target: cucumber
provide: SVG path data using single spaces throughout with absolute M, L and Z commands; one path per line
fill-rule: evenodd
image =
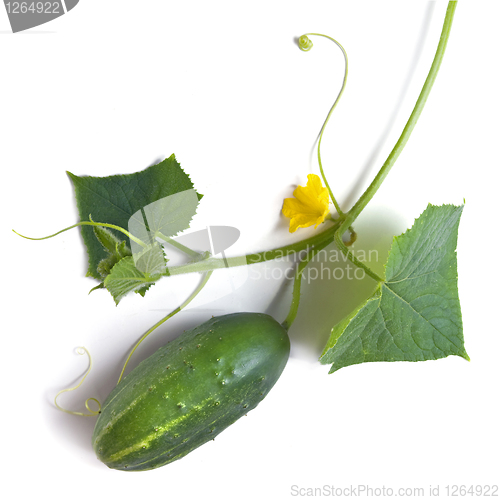
M 184 333 L 158 350 L 134 369 L 115 387 L 106 400 L 96 423 L 92 439 L 93 448 L 98 458 L 111 469 L 137 471 L 154 469 L 179 459 L 210 440 L 259 404 L 279 378 L 288 360 L 290 344 L 286 330 L 269 315 L 257 313 L 235 313 L 214 318 Z

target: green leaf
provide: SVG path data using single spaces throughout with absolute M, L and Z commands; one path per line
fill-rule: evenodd
M 145 291 L 161 277 L 161 274 L 152 275 L 139 271 L 135 265 L 133 257 L 125 257 L 115 264 L 104 281 L 104 286 L 112 295 L 117 305 L 124 296 L 130 292 L 134 291 L 144 296 Z
M 94 291 L 100 289 L 105 289 L 104 284 L 104 282 L 99 283 L 97 286 L 96 286 L 92 288 L 89 292 L 89 294 Z
M 133 254 L 133 259 L 135 267 L 141 272 L 150 275 L 166 275 L 168 274 L 166 266 L 167 259 L 162 246 L 158 242 L 154 242 L 145 248 L 141 248 Z
M 463 207 L 450 205 L 437 206 L 429 205 L 422 215 L 416 220 L 412 228 L 394 239 L 385 268 L 385 281 L 378 284 L 372 296 L 363 304 L 333 328 L 328 342 L 320 358 L 322 364 L 332 364 L 330 374 L 346 366 L 367 362 L 384 361 L 419 361 L 442 358 L 451 355 L 457 355 L 469 360 L 464 345 L 462 322 L 457 283 L 457 271 L 456 248 L 459 222 Z
M 117 258 L 122 257 L 121 252 L 121 248 L 128 254 L 122 256 L 130 256 L 131 252 L 123 246 L 126 242 L 119 239 L 108 229 L 104 227 L 95 226 L 92 228 L 96 237 L 101 244 L 108 253 L 117 257 Z M 92 220 L 90 216 L 88 217 Z
M 188 176 L 181 168 L 174 155 L 167 159 L 140 172 L 126 175 L 116 175 L 105 177 L 79 177 L 68 172 L 74 186 L 77 205 L 81 221 L 88 221 L 90 213 L 95 222 L 103 222 L 116 225 L 124 229 L 128 229 L 130 219 L 149 205 L 162 199 L 193 188 L 193 184 Z M 89 262 L 87 275 L 98 279 L 102 279 L 98 269 L 99 263 L 110 256 L 105 249 L 90 226 L 81 227 L 83 239 L 88 251 Z M 114 235 L 121 241 L 124 234 L 111 230 Z M 196 193 L 197 199 L 201 200 L 201 195 Z
M 97 266 L 97 270 L 102 278 L 103 279 L 110 273 L 113 266 L 123 258 L 132 255 L 132 253 L 126 245 L 126 241 L 121 241 L 117 238 L 114 235 L 111 231 L 103 227 L 95 226 L 93 228 L 95 236 L 101 244 L 108 255 L 105 259 L 101 260 Z

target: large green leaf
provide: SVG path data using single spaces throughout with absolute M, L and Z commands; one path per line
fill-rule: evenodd
M 343 367 L 364 362 L 387 361 L 419 361 L 442 358 L 453 354 L 469 359 L 464 347 L 463 331 L 457 283 L 457 271 L 456 248 L 459 222 L 463 207 L 450 205 L 437 206 L 429 205 L 422 215 L 416 220 L 412 228 L 394 239 L 385 268 L 385 281 L 378 284 L 373 294 L 366 302 L 335 326 L 320 359 L 323 364 L 332 364 L 330 374 Z
M 77 205 L 81 221 L 88 221 L 90 215 L 94 221 L 116 225 L 127 230 L 129 226 L 129 221 L 136 213 L 140 212 L 149 205 L 165 198 L 184 191 L 193 189 L 193 184 L 188 176 L 181 168 L 173 155 L 163 161 L 140 172 L 124 175 L 116 175 L 105 177 L 77 176 L 68 172 L 74 186 Z M 88 226 L 81 227 L 83 239 L 88 251 L 89 262 L 87 275 L 98 279 L 102 279 L 98 269 L 99 263 L 105 259 L 109 258 L 109 253 L 99 241 L 92 227 Z M 111 230 L 121 242 L 125 239 L 123 234 L 115 230 Z M 202 196 L 197 194 L 199 200 Z M 191 217 L 195 214 L 192 210 Z

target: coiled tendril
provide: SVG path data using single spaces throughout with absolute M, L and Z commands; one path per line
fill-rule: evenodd
M 95 416 L 100 414 L 101 410 L 101 404 L 97 399 L 93 398 L 88 398 L 85 402 L 85 406 L 89 412 L 88 414 L 67 410 L 63 408 L 57 403 L 57 399 L 60 394 L 64 392 L 72 391 L 80 387 L 89 373 L 92 367 L 92 359 L 89 353 L 85 347 L 80 347 L 76 349 L 77 353 L 81 355 L 87 354 L 89 358 L 89 367 L 85 374 L 79 383 L 74 387 L 62 390 L 57 393 L 54 399 L 55 406 L 60 410 L 66 413 L 81 416 Z M 94 401 L 98 406 L 98 410 L 92 410 L 89 406 L 89 401 Z
M 339 216 L 343 218 L 344 214 L 336 200 L 329 185 L 324 172 L 321 159 L 321 143 L 324 131 L 332 113 L 336 107 L 344 91 L 346 84 L 348 72 L 348 60 L 346 52 L 340 43 L 334 39 L 326 35 L 318 33 L 307 33 L 298 38 L 298 47 L 303 51 L 308 51 L 314 46 L 308 35 L 323 37 L 332 41 L 340 48 L 344 56 L 345 62 L 345 69 L 344 78 L 341 89 L 336 99 L 329 112 L 320 132 L 317 151 L 319 167 L 323 181 L 328 190 L 331 199 Z
M 299 37 L 298 44 L 300 49 L 304 51 L 308 51 L 313 47 L 313 43 L 312 42 L 307 35 L 301 35 L 303 36 Z

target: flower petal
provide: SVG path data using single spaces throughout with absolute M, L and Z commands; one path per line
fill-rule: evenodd
M 306 187 L 298 186 L 294 191 L 295 198 L 285 198 L 282 210 L 284 215 L 290 219 L 290 232 L 294 232 L 300 227 L 308 227 L 312 225 L 316 227 L 323 222 L 329 211 L 329 201 L 328 190 L 322 186 L 320 178 L 314 174 L 308 174 L 308 181 Z

